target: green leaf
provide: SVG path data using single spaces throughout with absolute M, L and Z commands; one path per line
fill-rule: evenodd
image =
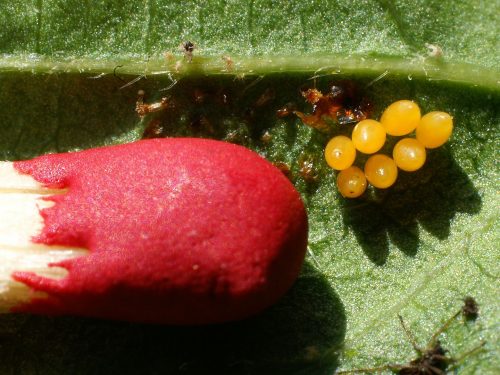
M 499 372 L 499 301 L 498 149 L 500 113 L 499 39 L 500 1 L 407 1 L 171 1 L 163 0 L 125 1 L 11 0 L 0 4 L 0 159 L 17 160 L 49 152 L 67 151 L 136 140 L 156 125 L 164 136 L 202 136 L 238 142 L 257 151 L 270 160 L 290 165 L 292 179 L 307 204 L 310 224 L 310 251 L 300 279 L 282 301 L 261 315 L 246 321 L 211 327 L 162 327 L 74 318 L 54 318 L 9 315 L 0 317 L 0 369 L 2 373 L 92 373 L 330 374 L 338 370 L 407 362 L 416 356 L 396 317 L 401 314 L 422 347 L 440 326 L 459 309 L 466 294 L 474 296 L 481 306 L 480 317 L 473 323 L 456 318 L 442 337 L 442 344 L 456 358 L 485 341 L 485 347 L 456 363 L 460 374 L 493 374 Z M 293 101 L 299 110 L 309 111 L 298 90 L 307 86 L 325 90 L 332 81 L 351 80 L 372 104 L 375 119 L 390 102 L 404 98 L 418 101 L 423 111 L 442 110 L 454 115 L 455 128 L 452 140 L 442 148 L 429 152 L 425 168 L 415 173 L 402 173 L 395 187 L 352 201 L 344 200 L 336 191 L 334 174 L 326 165 L 321 154 L 329 136 L 307 127 L 294 117 L 276 118 L 276 110 Z M 145 90 L 147 103 L 167 95 L 174 106 L 139 120 L 134 110 L 139 88 Z M 300 175 L 300 159 L 312 160 L 318 179 L 309 183 Z M 192 63 L 188 63 L 177 46 L 187 39 L 197 44 Z M 438 45 L 444 52 L 441 58 L 428 56 L 426 44 Z M 331 133 L 349 134 L 350 126 L 333 126 Z M 205 94 L 202 104 L 193 98 Z M 174 58 L 164 58 L 168 50 Z M 222 56 L 231 57 L 232 66 Z

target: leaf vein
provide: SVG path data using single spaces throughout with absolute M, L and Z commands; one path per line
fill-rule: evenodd
M 43 0 L 37 0 L 36 5 L 36 24 L 35 45 L 35 52 L 40 55 L 41 50 L 40 46 L 41 38 L 42 20 L 43 10 Z
M 400 17 L 395 8 L 395 3 L 390 0 L 375 0 L 382 9 L 384 11 L 388 14 L 389 18 L 393 21 L 396 28 L 398 34 L 401 38 L 404 43 L 409 47 L 418 51 L 419 47 L 411 37 L 409 31 L 411 28 L 404 24 L 401 17 Z
M 145 56 L 149 56 L 151 47 L 150 42 L 152 31 L 153 23 L 152 25 L 153 16 L 153 12 L 151 0 L 145 0 L 144 4 L 144 13 L 145 17 L 143 37 L 144 52 Z
M 256 42 L 254 32 L 254 0 L 250 0 L 248 7 L 247 18 L 247 25 L 250 41 L 251 47 L 254 48 L 256 47 Z
M 402 293 L 405 295 L 400 299 L 390 308 L 381 310 L 376 315 L 375 313 L 374 318 L 364 324 L 359 325 L 357 330 L 353 331 L 351 337 L 353 340 L 363 334 L 365 334 L 375 328 L 381 326 L 382 320 L 387 318 L 387 316 L 396 316 L 408 302 L 421 293 L 427 287 L 428 283 L 435 275 L 440 274 L 445 267 L 450 267 L 456 257 L 456 254 L 466 251 L 470 245 L 470 234 L 466 234 L 465 244 L 461 247 L 458 246 L 454 248 L 434 267 L 427 272 L 423 273 L 422 277 L 417 282 L 413 284 L 413 291 L 411 287 L 407 289 L 409 293 Z

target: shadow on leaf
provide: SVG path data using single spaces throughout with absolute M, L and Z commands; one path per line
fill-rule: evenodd
M 343 304 L 324 278 L 306 263 L 301 276 L 293 287 L 280 302 L 258 316 L 239 322 L 211 326 L 189 327 L 175 327 L 135 324 L 87 319 L 62 317 L 58 318 L 20 315 L 5 315 L 0 317 L 0 368 L 2 373 L 85 374 L 301 374 L 330 374 L 335 370 L 337 357 L 336 352 L 342 344 L 345 335 L 346 323 Z
M 450 234 L 450 223 L 457 213 L 463 213 L 474 214 L 479 212 L 482 204 L 480 196 L 470 180 L 446 149 L 442 148 L 434 150 L 428 150 L 426 165 L 421 170 L 412 173 L 400 172 L 396 185 L 390 189 L 373 191 L 373 194 L 364 200 L 343 201 L 343 216 L 344 224 L 352 228 L 359 243 L 370 260 L 377 265 L 383 265 L 386 261 L 389 251 L 389 241 L 409 256 L 413 256 L 418 252 L 420 227 L 440 240 L 446 239 Z

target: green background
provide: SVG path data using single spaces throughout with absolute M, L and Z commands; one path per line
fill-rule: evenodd
M 459 309 L 466 294 L 476 297 L 482 313 L 475 323 L 457 319 L 442 337 L 443 345 L 456 357 L 485 341 L 484 349 L 456 364 L 460 374 L 493 374 L 499 372 L 499 318 L 498 131 L 500 116 L 499 1 L 168 1 L 160 0 L 130 1 L 15 0 L 0 3 L 0 159 L 15 160 L 50 152 L 73 150 L 138 140 L 153 121 L 162 126 L 161 136 L 201 136 L 228 140 L 252 148 L 273 162 L 285 162 L 291 167 L 291 178 L 307 205 L 310 225 L 309 252 L 302 274 L 293 289 L 273 308 L 246 321 L 208 327 L 163 327 L 69 317 L 0 316 L 0 374 L 331 374 L 338 370 L 405 362 L 416 357 L 396 318 L 402 314 L 422 347 L 438 327 Z M 311 109 L 300 96 L 300 88 L 316 87 L 322 90 L 339 81 L 350 80 L 373 106 L 372 117 L 377 119 L 388 104 L 401 98 L 418 101 L 423 113 L 439 109 L 454 115 L 455 129 L 450 143 L 429 153 L 425 168 L 415 173 L 401 173 L 396 186 L 385 191 L 371 190 L 360 199 L 347 201 L 335 191 L 335 173 L 326 166 L 321 152 L 332 134 L 349 134 L 353 127 L 333 124 L 329 135 L 308 128 L 293 116 L 277 119 L 275 111 L 290 102 L 308 113 Z M 148 103 L 167 95 L 176 106 L 140 120 L 134 110 L 138 89 L 145 90 Z M 312 161 L 318 181 L 308 182 L 300 174 L 300 160 Z M 188 64 L 177 46 L 187 39 L 196 44 L 193 62 Z M 429 57 L 426 44 L 440 45 L 443 58 Z M 203 92 L 207 99 L 201 104 L 194 101 L 194 92 Z M 230 56 L 234 64 L 230 70 L 222 56 Z M 174 57 L 168 61 L 163 55 L 169 50 Z M 271 139 L 265 143 L 261 136 L 267 132 Z M 359 156 L 356 163 L 361 166 L 366 158 Z M 391 138 L 384 152 L 390 152 Z

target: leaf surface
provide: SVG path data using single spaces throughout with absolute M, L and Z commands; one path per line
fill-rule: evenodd
M 292 179 L 306 202 L 310 220 L 310 251 L 301 278 L 280 303 L 258 317 L 217 327 L 160 327 L 86 319 L 21 316 L 0 316 L 0 370 L 4 373 L 103 373 L 330 374 L 335 371 L 407 362 L 416 357 L 396 318 L 401 313 L 421 346 L 460 306 L 465 295 L 475 296 L 482 310 L 476 323 L 457 318 L 442 337 L 442 343 L 455 358 L 485 341 L 484 349 L 456 363 L 460 374 L 493 374 L 499 371 L 499 286 L 498 161 L 500 109 L 499 41 L 500 1 L 244 1 L 112 1 L 14 0 L 0 4 L 0 159 L 15 160 L 50 152 L 61 152 L 136 140 L 156 129 L 163 136 L 201 136 L 228 140 L 250 147 L 272 161 L 290 165 Z M 276 110 L 291 102 L 306 113 L 312 111 L 299 94 L 301 88 L 315 86 L 323 90 L 344 79 L 354 83 L 373 106 L 372 118 L 378 118 L 388 104 L 403 97 L 417 101 L 424 112 L 441 109 L 454 115 L 455 129 L 451 143 L 429 153 L 425 168 L 413 174 L 401 173 L 396 187 L 348 202 L 336 192 L 335 175 L 324 163 L 322 151 L 331 134 L 349 134 L 353 126 L 334 126 L 328 136 L 305 126 L 296 117 L 277 118 Z M 175 106 L 140 120 L 134 110 L 139 88 L 145 90 L 148 103 L 167 96 Z M 312 160 L 318 180 L 309 182 L 300 175 L 300 160 Z M 177 46 L 187 39 L 197 44 L 191 64 Z M 428 57 L 426 44 L 438 45 L 443 51 L 442 58 Z

